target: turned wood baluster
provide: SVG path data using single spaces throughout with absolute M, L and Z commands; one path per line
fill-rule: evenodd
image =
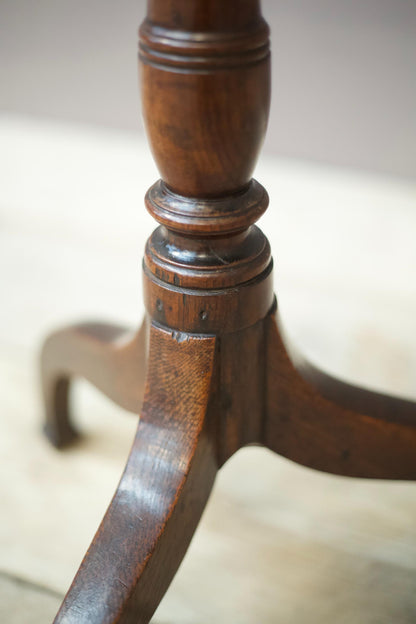
M 144 117 L 150 144 L 162 177 L 146 194 L 146 207 L 160 224 L 147 243 L 144 264 L 144 295 L 147 310 L 153 321 L 181 332 L 217 335 L 217 380 L 211 391 L 218 403 L 216 448 L 219 465 L 242 446 L 262 439 L 264 404 L 265 327 L 263 321 L 273 305 L 272 266 L 269 242 L 254 224 L 268 207 L 268 196 L 264 188 L 251 178 L 266 131 L 270 104 L 270 64 L 269 29 L 261 14 L 259 0 L 222 2 L 218 0 L 170 2 L 156 0 L 149 3 L 148 16 L 140 30 L 141 79 Z

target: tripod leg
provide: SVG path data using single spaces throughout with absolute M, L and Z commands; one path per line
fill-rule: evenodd
M 283 456 L 315 469 L 347 476 L 370 478 L 395 479 L 416 479 L 416 403 L 352 386 L 333 378 L 313 367 L 292 350 L 289 356 L 282 334 L 280 323 L 277 318 L 271 317 L 267 320 L 267 402 L 264 444 Z
M 138 414 L 142 404 L 146 365 L 146 320 L 137 334 L 113 325 L 88 323 L 69 327 L 51 334 L 44 343 L 41 355 L 41 367 L 42 387 L 46 417 L 45 426 L 45 434 L 56 447 L 67 446 L 77 435 L 70 421 L 68 397 L 71 380 L 73 376 L 80 376 L 85 378 L 121 407 Z
M 138 431 L 123 475 L 109 508 L 55 620 L 55 624 L 144 624 L 149 621 L 179 566 L 195 530 L 212 487 L 217 469 L 216 446 L 210 415 L 210 395 L 214 364 L 215 338 L 200 338 L 181 335 L 179 340 L 170 332 L 152 326 L 150 334 L 149 364 L 146 393 Z

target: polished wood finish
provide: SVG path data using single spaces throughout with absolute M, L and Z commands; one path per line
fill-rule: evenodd
M 167 2 L 162 0 L 148 2 L 148 16 L 140 30 L 140 45 L 143 111 L 152 150 L 163 179 L 167 186 L 181 195 L 204 198 L 214 196 L 227 196 L 249 184 L 266 129 L 270 102 L 270 74 L 268 28 L 261 15 L 258 0 L 230 1 L 225 3 L 220 0 Z
M 81 376 L 90 382 L 121 407 L 136 414 L 140 412 L 143 399 L 146 364 L 147 320 L 145 320 L 141 328 L 137 333 L 115 325 L 99 323 L 85 323 L 66 328 L 51 334 L 43 345 L 41 360 L 42 389 L 46 414 L 45 433 L 57 448 L 69 445 L 78 435 L 70 419 L 69 390 L 72 377 Z
M 210 492 L 217 468 L 215 437 L 211 415 L 210 392 L 214 367 L 215 337 L 194 337 L 179 342 L 170 331 L 152 327 L 150 334 L 150 346 L 147 387 L 139 425 L 127 465 L 114 497 L 83 562 L 57 618 L 57 622 L 73 622 L 89 624 L 96 622 L 144 623 L 148 622 L 181 561 L 195 529 Z
M 335 379 L 312 366 L 284 342 L 284 332 L 277 316 L 272 316 L 267 320 L 268 379 L 266 428 L 263 441 L 266 446 L 286 457 L 309 467 L 336 474 L 353 477 L 392 479 L 416 479 L 416 404 L 399 398 L 384 395 L 353 386 Z
M 111 326 L 83 325 L 58 332 L 48 339 L 41 354 L 47 436 L 59 447 L 71 442 L 75 435 L 68 413 L 68 390 L 71 377 L 83 376 L 118 404 L 140 416 L 138 430 L 121 481 L 99 529 L 54 622 L 62 624 L 145 624 L 149 621 L 184 556 L 210 492 L 218 469 L 244 444 L 261 444 L 308 467 L 348 476 L 399 479 L 416 479 L 416 404 L 359 389 L 337 381 L 304 362 L 288 344 L 278 320 L 272 286 L 272 262 L 268 240 L 254 224 L 268 206 L 267 192 L 251 176 L 266 129 L 270 95 L 270 61 L 268 31 L 256 0 L 148 0 L 148 14 L 140 30 L 140 50 L 143 109 L 150 144 L 162 177 L 146 194 L 146 207 L 160 224 L 147 243 L 143 265 L 146 320 L 141 332 L 133 336 Z

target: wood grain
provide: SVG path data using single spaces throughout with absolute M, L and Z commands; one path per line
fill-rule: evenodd
M 299 463 L 317 469 L 345 476 L 371 478 L 416 480 L 416 403 L 363 389 L 342 382 L 318 370 L 307 362 L 290 347 L 291 358 L 282 338 L 283 332 L 278 317 L 271 316 L 267 322 L 267 348 L 268 352 L 267 385 L 267 411 L 264 438 L 264 443 L 274 451 Z
M 129 411 L 139 415 L 143 399 L 146 365 L 147 337 L 147 325 L 145 321 L 137 334 L 118 326 L 100 323 L 83 323 L 59 330 L 49 336 L 43 346 L 41 356 L 41 380 L 45 411 L 45 432 L 49 439 L 55 446 L 60 447 L 70 444 L 78 435 L 71 422 L 69 393 L 71 381 L 74 377 L 83 377 L 91 383 L 117 404 Z
M 141 624 L 149 621 L 180 563 L 195 529 L 210 492 L 217 469 L 217 460 L 212 436 L 213 422 L 210 410 L 210 391 L 214 366 L 215 338 L 184 337 L 180 339 L 171 332 L 152 326 L 150 332 L 149 365 L 145 398 L 138 430 L 125 470 L 110 506 L 55 620 L 56 623 L 75 624 Z

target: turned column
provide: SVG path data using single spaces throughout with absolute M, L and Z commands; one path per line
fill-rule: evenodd
M 268 206 L 268 196 L 263 187 L 251 177 L 266 130 L 270 99 L 270 67 L 269 30 L 261 15 L 259 0 L 167 0 L 151 0 L 148 4 L 148 14 L 140 29 L 139 57 L 144 119 L 152 151 L 162 177 L 146 194 L 146 207 L 160 224 L 148 241 L 144 262 L 146 306 L 151 319 L 181 332 L 220 333 L 240 330 L 265 317 L 272 303 L 270 247 L 263 233 L 253 225 Z

